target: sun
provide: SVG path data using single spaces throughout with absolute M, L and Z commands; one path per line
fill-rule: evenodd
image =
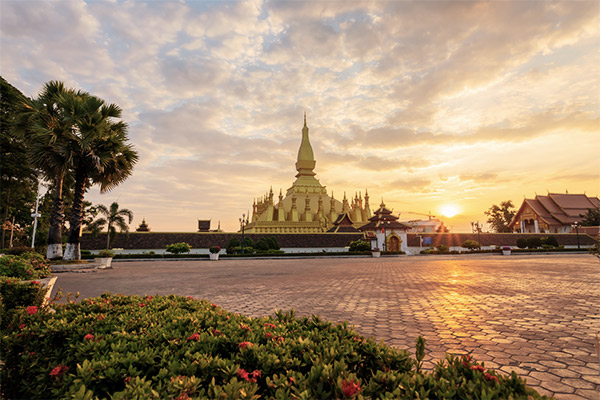
M 449 218 L 453 217 L 459 213 L 459 207 L 453 204 L 446 204 L 441 207 L 440 210 L 442 214 L 443 215 Z

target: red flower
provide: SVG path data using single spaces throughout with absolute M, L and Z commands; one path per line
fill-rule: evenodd
M 31 283 L 35 285 L 40 285 L 40 282 L 38 281 L 32 281 Z
M 484 378 L 485 376 L 486 381 L 493 381 L 497 383 L 499 383 L 499 379 L 495 376 L 492 375 L 488 373 L 485 373 Z
M 131 377 L 128 377 L 124 378 L 124 383 L 126 383 L 126 384 L 130 382 L 133 378 Z
M 265 323 L 264 326 L 267 327 L 275 329 L 276 327 L 276 325 L 271 323 Z
M 214 309 L 218 307 L 216 304 L 212 303 L 211 304 L 211 305 L 213 308 Z
M 248 347 L 252 347 L 253 345 L 253 343 L 244 341 L 239 344 L 240 349 L 241 348 L 244 349 Z
M 28 306 L 26 310 L 27 313 L 31 315 L 33 315 L 37 313 L 38 309 L 38 307 L 36 306 Z
M 239 377 L 249 382 L 254 383 L 258 380 L 256 379 L 261 377 L 261 371 L 257 370 L 253 371 L 252 373 L 248 373 L 246 370 L 242 369 L 238 369 L 237 373 Z
M 295 383 L 295 379 L 293 377 L 289 377 L 290 384 L 291 383 Z
M 149 295 L 147 296 L 146 297 L 146 301 L 151 301 L 153 297 Z
M 217 329 L 213 329 L 210 331 L 213 336 L 220 336 L 224 334 Z
M 85 335 L 84 338 L 86 340 L 92 340 L 94 339 L 94 335 L 89 333 Z
M 200 339 L 200 335 L 197 333 L 192 334 L 189 338 L 188 336 L 187 340 L 192 340 L 199 341 Z
M 19 324 L 19 329 L 21 329 L 21 330 L 25 328 L 26 326 L 26 324 L 21 324 L 20 326 Z
M 59 377 L 63 374 L 68 370 L 68 367 L 61 364 L 60 364 L 52 370 L 49 374 L 51 376 L 55 377 Z
M 349 381 L 345 379 L 342 382 L 342 394 L 347 398 L 351 398 L 358 393 L 361 389 L 358 383 L 353 380 Z
M 240 324 L 240 328 L 245 330 L 252 331 L 252 330 L 248 325 L 244 324 Z
M 470 367 L 472 370 L 476 371 L 483 372 L 485 371 L 484 367 L 483 367 L 479 365 L 474 365 Z
M 270 333 L 268 331 L 265 335 L 267 339 L 271 339 L 272 336 L 274 336 Z
M 190 296 L 185 297 L 189 300 L 196 300 L 191 296 Z
M 144 303 L 139 303 L 139 307 L 143 307 L 147 304 Z

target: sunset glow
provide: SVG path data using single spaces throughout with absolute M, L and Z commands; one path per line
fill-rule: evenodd
M 86 201 L 108 205 L 115 201 L 134 212 L 133 230 L 144 218 L 153 231 L 196 231 L 198 218 L 212 220 L 212 229 L 238 230 L 238 217 L 252 209 L 253 201 L 273 188 L 275 194 L 290 187 L 296 176 L 295 164 L 306 110 L 319 181 L 338 199 L 368 190 L 373 209 L 384 199 L 386 206 L 409 219 L 428 217 L 406 212 L 442 214 L 452 218 L 453 232 L 471 231 L 470 221 L 487 221 L 483 211 L 507 199 L 519 206 L 524 198 L 549 192 L 599 194 L 600 170 L 598 136 L 600 132 L 600 15 L 597 0 L 544 2 L 530 1 L 394 1 L 390 2 L 298 1 L 187 2 L 181 1 L 39 1 L 3 0 L 0 4 L 0 68 L 5 79 L 28 96 L 37 96 L 45 81 L 61 80 L 69 87 L 88 91 L 123 108 L 131 140 L 141 157 L 130 179 L 104 196 L 95 185 L 86 194 Z
M 452 204 L 449 204 L 442 206 L 440 210 L 442 215 L 449 218 L 453 217 L 459 213 L 459 209 L 458 206 Z

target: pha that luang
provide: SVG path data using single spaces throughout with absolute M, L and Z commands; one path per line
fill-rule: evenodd
M 309 129 L 306 123 L 306 115 L 304 115 L 304 125 L 302 129 L 302 138 L 295 167 L 297 171 L 296 180 L 284 195 L 281 189 L 276 200 L 272 188 L 262 198 L 254 201 L 252 215 L 245 231 L 251 233 L 319 233 L 326 232 L 333 227 L 340 214 L 345 214 L 349 217 L 353 227 L 358 228 L 366 223 L 372 215 L 369 204 L 369 197 L 366 190 L 364 200 L 361 194 L 357 194 L 348 202 L 345 192 L 342 201 L 336 200 L 332 194 L 328 195 L 326 187 L 319 182 L 314 171 L 316 163 L 312 147 L 309 138 Z

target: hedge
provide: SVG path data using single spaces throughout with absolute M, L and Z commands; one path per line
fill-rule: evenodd
M 126 296 L 105 294 L 99 297 L 55 306 L 55 314 L 40 308 L 34 312 L 19 311 L 19 325 L 2 330 L 1 358 L 5 364 L 0 371 L 3 398 L 152 399 L 196 399 L 215 398 L 244 399 L 415 398 L 461 399 L 470 398 L 543 398 L 513 373 L 507 377 L 490 370 L 468 357 L 448 357 L 437 364 L 432 372 L 421 372 L 420 368 L 425 351 L 424 341 L 419 337 L 415 361 L 407 352 L 376 343 L 373 339 L 361 337 L 345 323 L 335 325 L 317 317 L 295 318 L 293 311 L 278 312 L 272 317 L 253 318 L 231 313 L 209 302 L 176 296 Z

